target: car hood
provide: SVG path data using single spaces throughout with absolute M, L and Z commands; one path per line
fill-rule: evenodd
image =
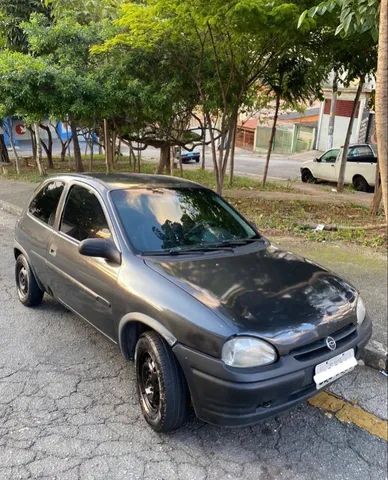
M 351 323 L 356 322 L 355 305 L 357 294 L 356 290 L 341 278 L 310 261 L 269 245 L 264 248 L 248 246 L 236 248 L 234 252 L 222 252 L 194 257 L 155 257 L 146 259 L 146 264 L 180 287 L 221 316 L 234 328 L 235 333 L 250 333 L 266 339 L 277 346 L 280 353 L 285 353 L 290 350 L 324 337 Z

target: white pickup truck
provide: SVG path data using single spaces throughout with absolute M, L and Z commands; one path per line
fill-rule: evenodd
M 356 190 L 366 192 L 371 191 L 375 184 L 377 157 L 375 146 L 368 144 L 357 144 L 349 147 L 347 162 L 345 172 L 345 184 L 352 184 Z M 335 148 L 327 151 L 321 156 L 311 161 L 303 162 L 301 169 L 301 176 L 302 182 L 314 183 L 318 180 L 325 180 L 331 182 L 337 182 L 339 174 L 340 166 L 342 155 L 342 149 Z

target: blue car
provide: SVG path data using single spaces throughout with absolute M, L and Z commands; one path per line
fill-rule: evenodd
M 182 150 L 181 157 L 182 163 L 188 163 L 192 161 L 194 161 L 197 163 L 199 163 L 200 159 L 200 152 L 195 149 L 191 151 L 183 149 Z

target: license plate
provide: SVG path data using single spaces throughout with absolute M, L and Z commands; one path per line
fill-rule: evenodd
M 354 369 L 357 364 L 357 361 L 354 355 L 354 349 L 351 349 L 326 361 L 322 363 L 317 365 L 315 369 L 315 374 L 313 378 L 317 389 L 320 389 L 329 383 L 335 380 Z

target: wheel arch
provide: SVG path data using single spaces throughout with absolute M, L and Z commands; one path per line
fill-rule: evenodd
M 365 183 L 365 190 L 363 189 L 359 190 L 362 191 L 366 191 L 366 192 L 370 191 L 371 187 L 371 186 L 367 180 L 362 174 L 358 173 L 357 173 L 353 175 L 352 180 L 352 186 L 356 188 L 355 182 L 359 179 L 363 182 Z
M 120 321 L 118 329 L 118 340 L 120 349 L 123 355 L 127 359 L 134 359 L 134 353 L 137 340 L 143 331 L 152 330 L 162 336 L 171 347 L 178 341 L 175 337 L 167 328 L 154 318 L 139 312 L 127 313 Z
M 15 241 L 13 250 L 15 261 L 21 255 L 22 255 L 26 258 L 29 265 L 35 277 L 35 279 L 38 285 L 41 290 L 46 291 L 46 290 L 40 281 L 37 275 L 34 267 L 31 261 L 29 256 L 26 251 L 19 243 Z
M 368 184 L 367 180 L 366 179 L 362 174 L 357 173 L 353 175 L 352 180 L 352 184 L 356 178 L 360 178 L 362 179 Z

